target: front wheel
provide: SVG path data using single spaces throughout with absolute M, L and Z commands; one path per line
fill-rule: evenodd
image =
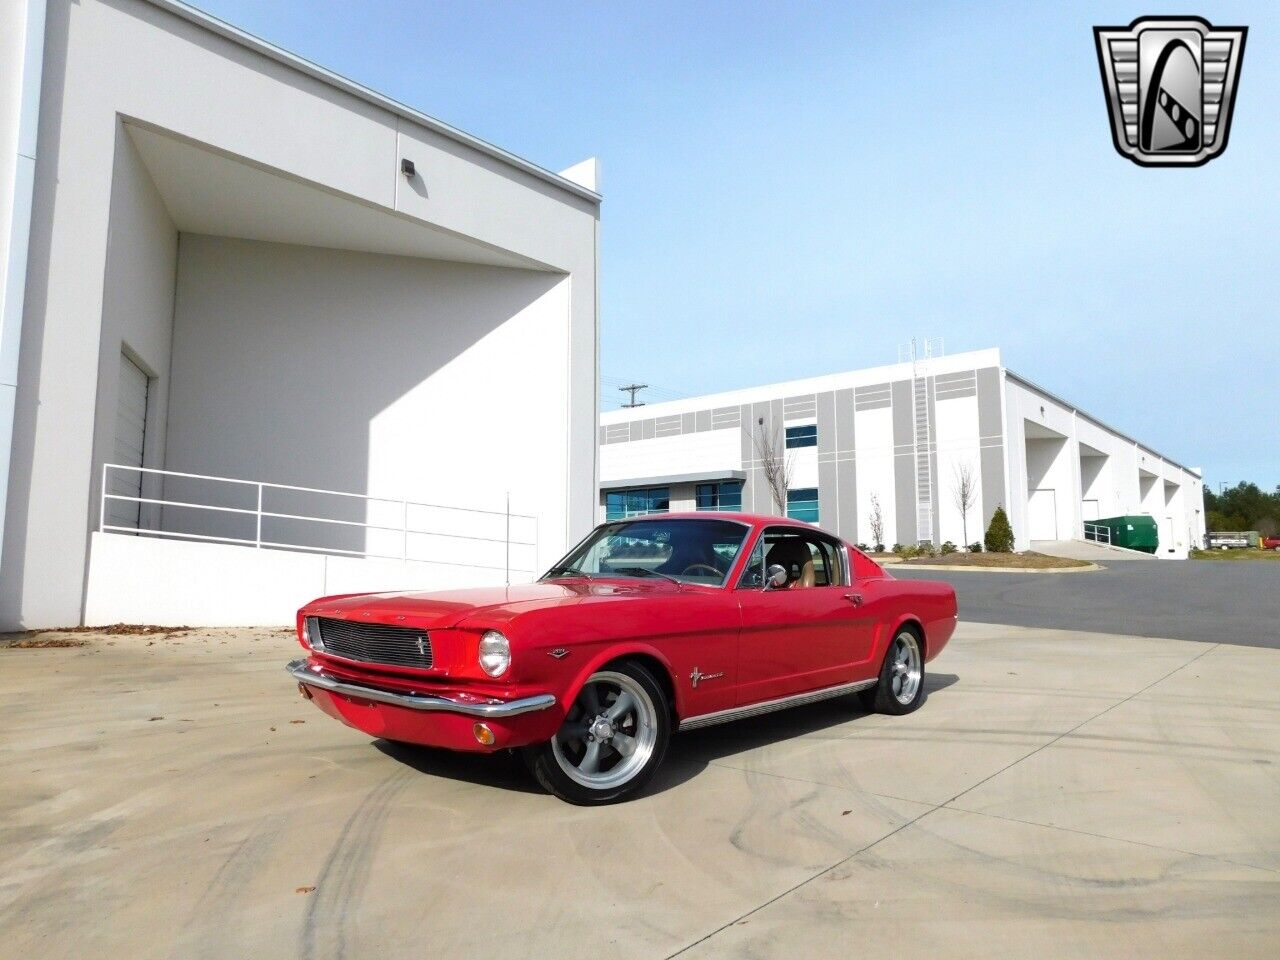
M 924 688 L 924 659 L 919 635 L 912 627 L 903 627 L 896 633 L 887 650 L 877 684 L 859 694 L 863 706 L 870 711 L 896 715 L 907 714 L 917 709 L 923 700 Z
M 646 668 L 636 663 L 625 663 L 594 673 L 582 687 L 555 737 L 548 743 L 525 748 L 524 758 L 535 778 L 548 791 L 563 800 L 578 805 L 597 805 L 617 802 L 633 795 L 647 783 L 662 761 L 670 735 L 670 708 L 663 688 Z

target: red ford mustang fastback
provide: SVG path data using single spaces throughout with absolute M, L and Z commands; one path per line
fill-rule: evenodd
M 849 544 L 807 524 L 775 517 L 700 513 L 654 515 L 602 524 L 533 585 L 439 592 L 322 597 L 298 612 L 299 639 L 310 655 L 288 665 L 303 695 L 328 714 L 370 735 L 396 741 L 484 753 L 517 747 L 540 784 L 564 800 L 585 805 L 618 801 L 639 790 L 659 766 L 672 733 L 857 692 L 865 708 L 898 715 L 913 711 L 923 700 L 924 664 L 938 655 L 954 632 L 957 608 L 954 590 L 945 583 L 897 580 Z

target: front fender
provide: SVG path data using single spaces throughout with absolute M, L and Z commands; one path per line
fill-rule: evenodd
M 675 697 L 674 707 L 678 716 L 683 716 L 683 698 L 679 685 L 675 681 L 673 668 L 668 658 L 654 646 L 640 642 L 630 642 L 610 645 L 589 652 L 573 669 L 565 686 L 557 692 L 565 714 L 589 678 L 607 664 L 628 657 L 643 657 L 658 662 L 664 672 Z

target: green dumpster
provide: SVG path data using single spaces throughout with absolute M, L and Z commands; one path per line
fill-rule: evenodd
M 1108 543 L 1112 545 L 1154 554 L 1158 546 L 1158 530 L 1156 520 L 1148 515 L 1127 515 L 1090 521 L 1089 525 L 1109 531 L 1110 538 L 1108 542 L 1105 534 L 1088 538 Z

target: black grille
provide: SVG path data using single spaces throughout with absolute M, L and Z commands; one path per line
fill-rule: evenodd
M 375 623 L 367 623 L 329 618 L 314 618 L 325 651 L 341 657 L 364 662 L 428 669 L 433 665 L 433 653 L 429 635 L 426 631 Z

